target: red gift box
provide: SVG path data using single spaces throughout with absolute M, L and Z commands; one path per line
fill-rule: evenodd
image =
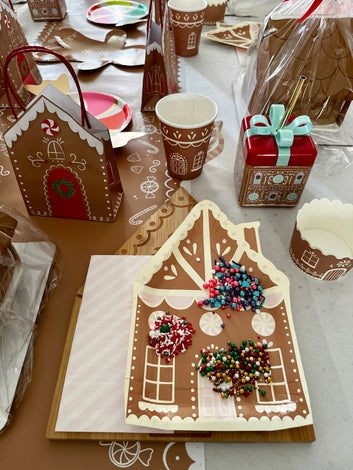
M 315 145 L 310 135 L 295 135 L 290 151 L 289 161 L 286 165 L 279 164 L 277 139 L 272 135 L 251 135 L 243 139 L 249 133 L 251 116 L 246 116 L 242 122 L 235 167 L 235 175 L 239 204 L 243 206 L 293 206 L 297 204 L 316 158 L 317 152 Z M 296 116 L 291 116 L 288 121 L 288 125 L 294 120 Z M 266 116 L 269 123 L 270 119 Z
M 250 129 L 250 121 L 253 116 L 248 116 L 243 119 L 241 129 L 240 140 L 244 145 L 244 157 L 247 164 L 254 166 L 276 166 L 278 155 L 278 147 L 274 136 L 270 135 L 255 135 L 248 137 L 244 144 L 244 134 L 246 130 Z M 317 152 L 315 145 L 312 139 L 309 135 L 299 135 L 294 137 L 294 141 L 290 151 L 290 159 L 288 165 L 291 166 L 312 166 L 314 163 L 316 158 Z M 297 117 L 295 116 L 291 116 L 288 121 L 288 125 Z M 270 123 L 269 117 L 267 115 L 266 117 Z

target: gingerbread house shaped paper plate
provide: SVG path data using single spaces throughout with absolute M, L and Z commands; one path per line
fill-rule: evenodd
M 211 201 L 203 201 L 196 205 L 180 226 L 137 276 L 134 282 L 134 300 L 125 390 L 126 418 L 127 423 L 169 430 L 275 430 L 313 424 L 308 393 L 293 326 L 290 304 L 288 278 L 262 255 L 258 237 L 258 222 L 235 225 Z M 226 261 L 228 274 L 235 266 L 231 278 L 240 273 L 243 288 L 256 289 L 255 294 L 259 296 L 255 306 L 247 305 L 239 293 L 238 304 L 226 301 L 228 295 L 220 295 L 219 301 L 210 302 L 211 292 L 209 286 L 223 275 L 217 271 L 222 264 L 220 260 Z M 237 367 L 241 370 L 240 380 L 236 379 Z M 234 345 L 238 352 L 229 352 Z M 265 365 L 261 361 L 265 356 L 268 360 Z

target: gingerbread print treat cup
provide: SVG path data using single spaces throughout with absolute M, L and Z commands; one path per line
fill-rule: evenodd
M 346 274 L 353 266 L 353 204 L 344 204 L 338 200 L 330 201 L 326 199 L 315 199 L 305 205 L 298 211 L 297 218 L 290 246 L 290 254 L 295 264 L 306 273 L 321 280 L 337 280 Z
M 185 57 L 190 57 L 198 54 L 201 33 L 205 18 L 205 13 L 207 6 L 207 0 L 169 0 L 168 5 L 170 18 L 175 44 L 175 51 L 177 55 Z
M 217 22 L 222 22 L 224 18 L 227 2 L 227 0 L 207 0 L 207 7 L 205 13 L 205 19 L 204 24 L 207 25 L 216 25 Z
M 214 124 L 218 111 L 216 103 L 207 97 L 202 95 L 189 93 L 180 93 L 169 95 L 159 100 L 156 106 L 156 114 L 159 120 L 161 129 L 169 174 L 173 177 L 178 179 L 187 180 L 193 179 L 201 174 L 208 148 Z

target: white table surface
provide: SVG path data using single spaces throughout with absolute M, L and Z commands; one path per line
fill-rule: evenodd
M 182 60 L 184 86 L 187 91 L 206 94 L 216 101 L 219 107 L 218 118 L 224 121 L 223 131 L 225 146 L 223 153 L 205 166 L 200 177 L 192 181 L 183 182 L 182 186 L 197 200 L 210 199 L 220 207 L 234 223 L 260 220 L 259 234 L 264 255 L 289 277 L 291 284 L 291 299 L 293 318 L 311 401 L 316 439 L 313 443 L 205 443 L 205 458 L 207 470 L 219 468 L 266 469 L 344 469 L 352 467 L 353 401 L 351 395 L 353 383 L 352 335 L 353 327 L 353 309 L 351 300 L 353 283 L 353 270 L 339 280 L 330 282 L 317 280 L 301 272 L 291 260 L 288 249 L 298 209 L 305 203 L 317 198 L 339 199 L 345 203 L 353 203 L 353 164 L 349 165 L 340 162 L 334 167 L 327 162 L 319 148 L 318 157 L 298 206 L 293 208 L 241 208 L 237 202 L 233 170 L 239 131 L 235 108 L 235 98 L 232 89 L 232 82 L 236 80 L 240 65 L 233 47 L 202 39 L 198 56 Z

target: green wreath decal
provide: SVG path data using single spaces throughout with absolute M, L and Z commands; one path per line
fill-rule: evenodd
M 29 71 L 27 62 L 24 60 L 22 60 L 20 66 L 21 73 L 23 77 L 26 77 L 27 76 Z
M 61 197 L 70 198 L 74 195 L 76 191 L 75 191 L 73 183 L 64 179 L 59 179 L 61 180 L 56 180 L 52 185 L 53 188 L 56 193 Z M 60 188 L 61 184 L 66 186 L 68 190 L 65 192 Z

